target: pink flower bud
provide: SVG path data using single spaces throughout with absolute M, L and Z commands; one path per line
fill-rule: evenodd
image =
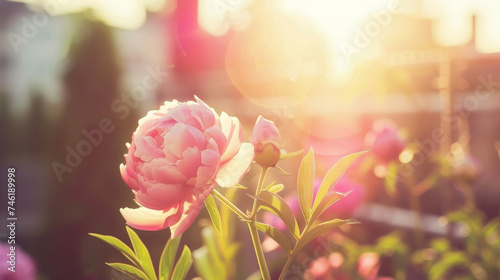
M 367 136 L 367 141 L 376 157 L 385 162 L 396 160 L 406 145 L 404 140 L 399 136 L 397 129 L 394 125 L 388 122 L 384 121 L 376 121 L 373 126 L 373 130 Z
M 261 116 L 259 116 L 257 120 L 250 139 L 255 148 L 255 152 L 254 159 L 256 163 L 264 167 L 274 167 L 279 160 L 280 156 L 281 137 L 278 130 L 273 122 L 266 119 Z

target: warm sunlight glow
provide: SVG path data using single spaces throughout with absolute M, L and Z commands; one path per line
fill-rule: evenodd
M 67 0 L 63 1 L 21 0 L 18 2 L 24 2 L 31 5 L 38 10 L 40 8 L 50 15 L 54 16 L 75 13 L 90 10 L 95 16 L 103 21 L 110 26 L 127 29 L 137 29 L 146 21 L 146 11 L 158 12 L 165 7 L 167 1 L 170 3 L 173 1 L 167 0 L 108 0 L 104 1 L 100 0 Z

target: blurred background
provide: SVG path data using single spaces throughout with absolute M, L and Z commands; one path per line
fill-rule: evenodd
M 241 119 L 247 142 L 258 114 L 276 122 L 288 151 L 314 148 L 318 178 L 322 176 L 340 157 L 369 148 L 371 153 L 351 168 L 347 175 L 359 188 L 359 203 L 347 213 L 363 222 L 350 236 L 359 244 L 370 244 L 394 230 L 402 231 L 400 242 L 418 250 L 434 237 L 446 237 L 459 248 L 467 234 L 446 225 L 441 216 L 464 205 L 469 212 L 480 211 L 485 223 L 499 215 L 500 182 L 500 1 L 398 0 L 133 0 L 111 1 L 83 0 L 0 1 L 0 161 L 2 182 L 7 182 L 7 167 L 16 167 L 17 244 L 36 262 L 38 279 L 127 279 L 103 263 L 123 261 L 121 255 L 88 234 L 92 232 L 126 238 L 123 219 L 117 209 L 133 205 L 133 194 L 121 179 L 118 168 L 139 118 L 168 100 L 188 101 L 198 96 L 218 112 L 224 111 Z M 157 260 L 170 233 L 164 232 L 138 232 L 151 251 L 153 258 Z M 243 279 L 259 268 L 253 254 L 240 254 L 235 279 Z M 202 246 L 199 236 L 201 221 L 190 228 L 183 239 L 193 250 Z M 294 193 L 296 174 L 288 177 L 272 171 L 269 175 L 286 184 L 285 193 Z M 300 161 L 300 157 L 279 164 L 288 172 L 295 174 Z M 499 268 L 489 274 L 471 273 L 471 279 L 497 279 Z M 0 215 L 4 221 L 7 214 L 7 188 L 2 196 Z M 255 186 L 257 171 L 252 169 L 243 184 Z M 382 262 L 381 273 L 394 278 L 393 267 Z M 406 279 L 426 279 L 424 272 L 414 272 Z M 249 239 L 244 228 L 238 231 L 237 240 Z M 9 232 L 2 226 L 0 238 L 7 238 Z M 241 203 L 249 206 L 249 198 L 241 194 Z M 281 260 L 279 253 L 271 252 L 270 258 Z M 418 227 L 415 240 L 411 232 Z

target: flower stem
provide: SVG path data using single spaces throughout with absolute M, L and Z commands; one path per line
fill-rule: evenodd
M 255 195 L 257 197 L 259 196 L 263 186 L 265 178 L 269 169 L 270 168 L 265 168 L 263 167 L 260 174 L 258 183 Z M 253 203 L 252 211 L 251 212 L 250 217 L 249 215 L 250 220 L 255 221 L 256 217 L 256 213 L 258 209 L 258 201 L 255 199 Z
M 257 258 L 257 259 L 261 273 L 264 280 L 269 280 L 271 279 L 270 275 L 264 255 L 263 251 L 262 246 L 257 228 L 252 224 L 254 223 L 248 223 L 248 225 L 255 250 Z
M 252 222 L 256 220 L 256 214 L 258 207 L 258 202 L 255 198 L 253 205 L 251 213 L 249 217 L 250 222 L 248 224 L 251 236 L 259 266 L 262 276 L 264 280 L 271 280 L 270 276 L 266 261 L 264 255 L 258 231 L 254 224 Z M 258 197 L 262 189 L 267 172 L 269 168 L 265 168 L 263 167 L 260 174 L 255 196 Z
M 297 240 L 297 242 L 292 250 L 291 254 L 288 257 L 284 267 L 283 268 L 279 277 L 279 280 L 283 280 L 286 275 L 289 268 L 293 261 L 295 256 L 298 252 L 296 249 L 302 245 L 298 243 L 300 243 L 303 237 L 308 231 L 310 227 L 310 224 L 306 224 L 305 228 L 304 229 L 300 235 Z
M 217 190 L 213 189 L 212 192 L 216 198 L 224 204 L 237 215 L 244 220 L 248 220 L 248 219 L 247 215 L 236 206 L 230 201 L 220 193 Z

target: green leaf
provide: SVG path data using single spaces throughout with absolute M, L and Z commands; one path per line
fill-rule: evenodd
M 122 241 L 115 237 L 107 235 L 102 235 L 93 233 L 89 233 L 89 235 L 93 236 L 102 240 L 121 252 L 124 256 L 128 258 L 134 265 L 139 266 L 140 266 L 139 260 L 137 258 L 131 248 L 124 243 Z
M 327 194 L 322 200 L 317 207 L 313 211 L 310 221 L 312 222 L 316 220 L 320 215 L 334 203 L 348 195 L 351 191 L 347 192 L 349 193 L 342 194 L 344 193 L 332 192 Z
M 193 256 L 195 268 L 197 272 L 203 279 L 208 280 L 217 280 L 221 279 L 218 271 L 216 271 L 209 257 L 207 246 L 203 246 L 198 249 L 193 251 Z
M 190 249 L 186 246 L 184 246 L 184 248 L 180 257 L 179 260 L 175 266 L 171 279 L 176 280 L 184 280 L 193 262 Z
M 140 265 L 143 270 L 149 278 L 151 280 L 155 280 L 157 279 L 150 255 L 146 247 L 137 234 L 131 228 L 127 226 L 126 229 L 133 246 L 136 255 L 140 263 Z
M 346 156 L 342 158 L 328 171 L 323 180 L 321 184 L 315 199 L 314 203 L 313 210 L 317 208 L 326 194 L 330 192 L 334 185 L 338 180 L 345 172 L 352 163 L 367 151 L 355 153 Z
M 326 233 L 345 224 L 358 224 L 359 222 L 354 219 L 345 220 L 339 219 L 335 219 L 317 225 L 311 228 L 305 233 L 296 246 L 295 251 L 299 251 L 306 245 L 313 240 L 321 235 Z
M 159 271 L 159 280 L 168 280 L 172 272 L 174 265 L 175 258 L 178 248 L 182 235 L 179 235 L 178 237 L 169 240 L 166 244 L 160 258 Z
M 284 185 L 282 184 L 278 184 L 276 185 L 271 185 L 266 188 L 266 190 L 272 193 L 275 193 L 276 194 L 280 192 L 284 189 Z
M 208 227 L 204 227 L 202 230 L 202 236 L 205 246 L 206 244 L 212 265 L 217 270 L 215 271 L 220 271 L 224 270 L 224 264 L 221 257 L 219 248 L 217 244 L 216 238 L 212 229 L 212 228 Z M 226 277 L 222 277 L 220 278 L 224 278 Z
M 212 222 L 215 228 L 219 234 L 222 234 L 222 227 L 220 214 L 218 208 L 212 195 L 211 194 L 206 198 L 205 203 L 206 209 L 207 209 Z
M 274 240 L 289 254 L 291 254 L 293 249 L 294 242 L 293 237 L 289 238 L 286 234 L 271 226 L 266 224 L 257 222 L 253 222 L 253 223 L 257 229 L 261 231 L 270 237 Z
M 448 272 L 452 269 L 459 266 L 467 267 L 468 262 L 468 258 L 463 252 L 459 251 L 455 251 L 453 252 L 449 252 L 443 255 L 442 259 L 433 264 L 429 271 L 429 280 L 437 280 L 444 279 Z
M 277 170 L 282 174 L 286 176 L 288 176 L 292 175 L 288 172 L 284 170 L 280 167 L 276 165 L 275 167 L 276 169 Z
M 398 172 L 398 163 L 396 162 L 392 162 L 388 165 L 387 169 L 387 173 L 385 178 L 384 179 L 384 184 L 386 191 L 389 196 L 394 198 L 394 197 L 396 193 L 396 187 Z
M 235 231 L 235 224 L 236 218 L 233 214 L 230 208 L 223 203 L 221 203 L 220 210 L 222 229 L 223 235 L 218 237 L 219 239 L 223 239 L 225 243 L 229 243 L 234 239 Z M 236 199 L 237 189 L 233 188 L 228 188 L 225 193 L 226 198 L 236 204 Z M 227 248 L 221 248 L 225 251 Z
M 301 154 L 302 152 L 303 154 L 304 149 L 301 149 L 301 150 L 293 152 L 281 154 L 280 156 L 280 160 L 283 160 L 295 157 Z
M 266 190 L 262 190 L 258 198 L 260 202 L 262 207 L 278 216 L 278 217 L 282 219 L 285 224 L 292 234 L 296 237 L 300 236 L 300 231 L 297 222 L 293 213 L 287 203 L 278 195 L 274 193 L 270 192 Z
M 306 222 L 308 224 L 311 216 L 311 210 L 313 195 L 314 180 L 315 174 L 315 169 L 314 154 L 312 148 L 311 148 L 308 153 L 303 159 L 299 168 L 298 181 L 297 185 L 298 187 L 298 191 L 299 203 Z
M 143 272 L 139 269 L 133 266 L 127 264 L 119 263 L 106 263 L 106 264 L 115 269 L 135 279 L 148 280 L 149 280 L 148 276 Z

